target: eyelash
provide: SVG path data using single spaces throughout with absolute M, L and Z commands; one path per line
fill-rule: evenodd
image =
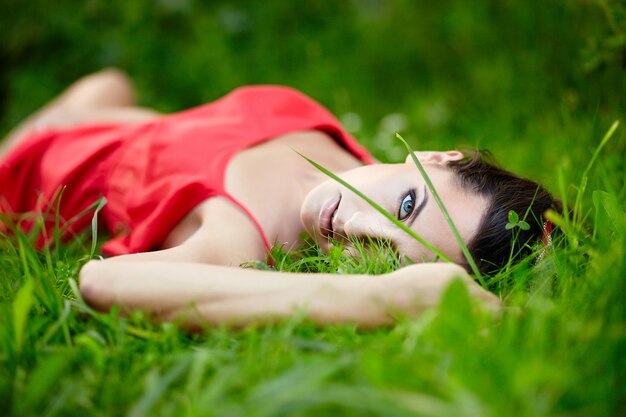
M 410 217 L 413 213 L 416 207 L 416 193 L 414 189 L 411 189 L 411 190 L 402 196 L 400 200 L 397 217 L 399 220 L 403 221 Z M 409 212 L 404 216 L 403 217 L 401 213 L 402 211 L 402 205 L 404 201 L 409 195 L 412 199 L 413 205 L 410 212 Z

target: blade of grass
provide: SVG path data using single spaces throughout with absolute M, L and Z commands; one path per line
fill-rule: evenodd
M 43 337 L 41 337 L 39 341 L 40 346 L 45 346 L 48 342 L 58 331 L 66 322 L 71 310 L 71 304 L 69 300 L 64 300 L 62 313 L 58 319 L 48 328 Z
M 33 280 L 29 275 L 17 293 L 17 294 L 13 303 L 13 320 L 15 343 L 15 349 L 16 353 L 20 353 L 22 349 L 28 314 L 34 302 L 34 284 Z
M 456 239 L 464 255 L 474 274 L 481 285 L 485 284 L 482 276 L 476 264 L 467 247 L 453 221 L 437 192 L 437 191 L 429 177 L 410 146 L 400 134 L 396 133 L 396 137 L 403 143 L 411 156 L 414 163 L 418 169 L 437 204 Z
M 91 204 L 83 210 L 66 221 L 60 229 L 60 234 L 64 235 L 72 225 L 74 223 L 78 220 L 92 211 L 96 211 L 95 215 L 106 203 L 106 198 L 102 197 Z M 93 226 L 93 219 L 92 221 L 92 228 Z M 97 221 L 96 226 L 97 228 Z
M 61 200 L 66 189 L 65 185 L 55 192 L 56 196 L 52 200 L 56 199 L 56 203 L 55 220 L 54 237 L 55 247 L 58 248 L 60 247 L 61 236 L 60 229 L 60 212 Z M 43 229 L 45 232 L 45 227 Z
M 443 260 L 449 263 L 453 262 L 442 252 L 396 218 L 375 202 L 354 187 L 327 169 L 303 155 L 299 153 L 297 153 L 317 169 L 350 190 L 365 201 L 376 210 L 395 225 L 408 234 Z
M 587 166 L 583 172 L 580 186 L 577 193 L 574 206 L 574 219 L 575 223 L 580 224 L 582 219 L 582 199 L 585 192 L 588 181 L 588 176 L 591 169 L 602 149 L 611 138 L 619 125 L 619 121 L 617 119 L 611 126 L 595 150 Z
M 90 255 L 90 259 L 93 258 L 96 251 L 98 230 L 98 217 L 99 213 L 102 209 L 107 203 L 107 199 L 103 197 L 98 200 L 93 214 L 91 226 L 92 235 L 92 239 Z

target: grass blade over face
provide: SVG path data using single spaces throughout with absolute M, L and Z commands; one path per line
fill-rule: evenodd
M 452 263 L 451 259 L 442 252 L 419 235 L 379 205 L 354 187 L 338 176 L 302 154 L 297 153 L 316 168 L 354 193 L 361 198 L 391 222 L 427 248 L 440 258 L 447 262 Z
M 404 144 L 412 159 L 427 185 L 431 193 L 456 239 L 468 263 L 479 282 L 483 285 L 485 284 L 481 274 L 476 264 L 460 234 L 446 208 L 439 196 L 434 185 L 408 143 L 396 132 L 396 137 Z

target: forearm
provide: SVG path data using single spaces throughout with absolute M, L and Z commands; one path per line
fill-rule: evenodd
M 81 272 L 81 292 L 88 303 L 100 310 L 107 310 L 114 305 L 119 305 L 123 311 L 140 310 L 150 312 L 157 320 L 177 320 L 190 327 L 221 323 L 242 324 L 253 322 L 265 322 L 290 315 L 299 309 L 305 309 L 308 317 L 321 323 L 349 321 L 361 321 L 356 312 L 368 310 L 354 306 L 346 307 L 346 302 L 359 297 L 349 293 L 350 289 L 363 291 L 374 287 L 376 277 L 281 273 L 192 263 L 137 262 L 121 263 L 91 262 Z
M 106 310 L 117 304 L 125 312 L 137 309 L 149 312 L 158 320 L 174 320 L 189 328 L 227 323 L 237 325 L 272 321 L 302 310 L 306 317 L 319 324 L 352 322 L 365 328 L 393 323 L 392 313 L 414 315 L 427 308 L 436 305 L 442 292 L 453 277 L 462 273 L 460 269 L 439 264 L 416 269 L 416 274 L 393 273 L 381 276 L 278 273 L 191 263 L 174 264 L 158 262 L 134 263 L 122 263 L 90 262 L 81 273 L 81 292 L 86 300 L 97 309 Z

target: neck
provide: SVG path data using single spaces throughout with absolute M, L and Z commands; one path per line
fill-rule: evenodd
M 324 173 L 320 171 L 313 166 L 311 166 L 311 169 L 306 171 L 302 173 L 301 184 L 301 189 L 304 193 L 303 198 L 314 188 L 324 182 L 332 179 Z M 337 175 L 341 175 L 341 172 L 331 171 Z

